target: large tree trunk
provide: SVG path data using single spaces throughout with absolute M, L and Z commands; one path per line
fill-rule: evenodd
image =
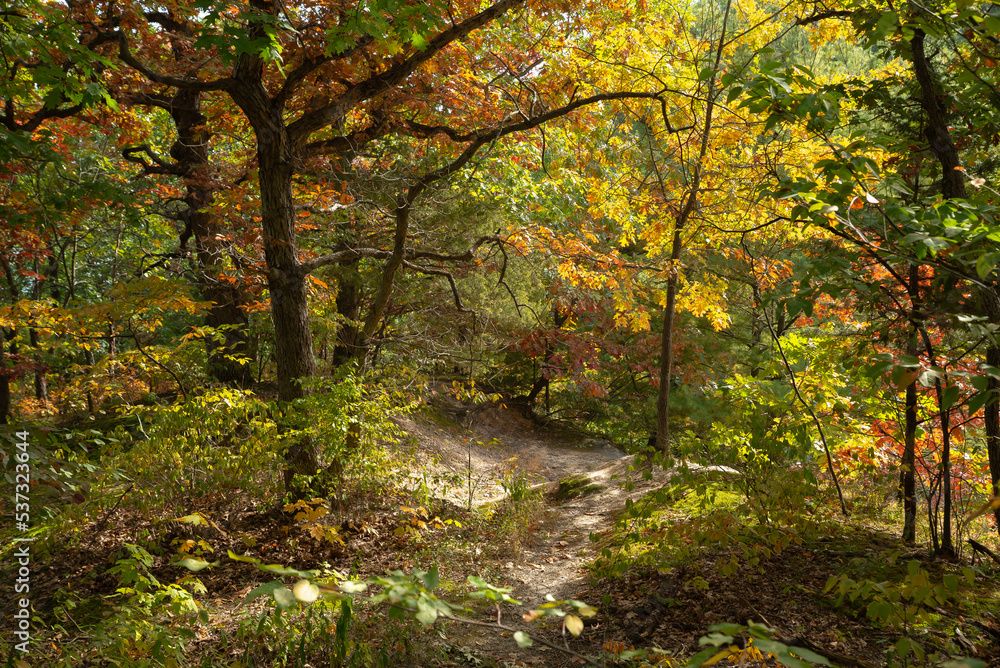
M 267 267 L 272 319 L 275 335 L 275 347 L 279 400 L 287 402 L 306 396 L 303 381 L 315 375 L 316 371 L 309 317 L 306 277 L 300 266 L 296 254 L 292 184 L 293 166 L 286 131 L 280 127 L 271 133 L 266 128 L 257 130 L 259 171 L 265 258 Z M 286 455 L 288 466 L 285 472 L 286 487 L 291 492 L 295 475 L 315 476 L 320 470 L 315 444 L 305 437 L 290 446 Z
M 201 92 L 181 89 L 169 102 L 168 107 L 179 137 L 171 148 L 171 157 L 176 160 L 185 182 L 187 211 L 182 217 L 186 224 L 181 241 L 182 249 L 190 238 L 196 263 L 197 282 L 204 299 L 212 303 L 205 321 L 207 325 L 220 331 L 223 337 L 221 345 L 216 340 L 208 339 L 209 371 L 216 380 L 245 387 L 253 382 L 252 364 L 239 362 L 240 358 L 250 361 L 256 355 L 250 343 L 245 290 L 220 278 L 224 264 L 225 244 L 221 240 L 219 218 L 210 211 L 219 186 L 209 159 L 209 144 L 212 134 L 207 128 L 208 120 L 201 111 Z

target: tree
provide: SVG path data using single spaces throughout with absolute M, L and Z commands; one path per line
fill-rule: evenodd
M 71 14 L 80 30 L 79 42 L 90 47 L 106 63 L 115 57 L 124 69 L 111 77 L 117 86 L 139 91 L 160 86 L 160 100 L 222 95 L 230 99 L 253 130 L 254 164 L 260 200 L 260 223 L 273 327 L 280 399 L 288 402 L 304 395 L 301 380 L 316 372 L 308 304 L 308 275 L 322 267 L 372 257 L 382 262 L 378 284 L 354 344 L 355 357 L 363 359 L 368 342 L 380 326 L 393 292 L 396 276 L 407 263 L 427 256 L 413 249 L 409 224 L 420 196 L 470 163 L 477 153 L 505 136 L 525 132 L 588 105 L 622 98 L 657 98 L 658 88 L 621 92 L 597 91 L 585 80 L 571 87 L 556 66 L 557 54 L 572 51 L 563 41 L 587 12 L 579 8 L 544 28 L 535 22 L 538 15 L 549 16 L 549 6 L 520 12 L 510 26 L 498 21 L 523 7 L 523 0 L 502 0 L 487 7 L 393 2 L 378 8 L 340 3 L 299 5 L 255 0 L 245 5 L 181 4 L 162 11 L 127 3 L 103 14 L 87 2 L 70 3 Z M 308 259 L 301 258 L 296 222 L 295 184 L 302 172 L 322 157 L 341 165 L 365 161 L 365 152 L 375 146 L 398 148 L 386 154 L 396 164 L 408 149 L 421 158 L 403 171 L 391 202 L 392 229 L 385 245 L 337 250 Z M 315 454 L 305 447 L 298 470 L 315 471 Z M 545 54 L 538 33 L 553 32 L 553 52 Z M 499 59 L 487 47 L 496 41 L 510 52 Z M 588 20 L 607 18 L 597 11 Z
M 908 76 L 891 74 L 866 80 L 850 79 L 843 83 L 818 85 L 806 70 L 773 68 L 762 72 L 755 85 L 755 101 L 747 105 L 752 110 L 771 109 L 771 125 L 783 118 L 803 123 L 828 148 L 829 156 L 814 165 L 822 180 L 785 173 L 773 194 L 797 202 L 792 217 L 812 222 L 858 248 L 872 262 L 879 265 L 906 297 L 893 297 L 908 328 L 906 350 L 911 356 L 898 364 L 892 376 L 898 386 L 905 385 L 904 538 L 913 539 L 916 508 L 913 483 L 914 453 L 918 414 L 917 380 L 934 387 L 941 444 L 941 486 L 944 509 L 939 543 L 934 521 L 931 526 L 936 551 L 954 554 L 951 533 L 951 416 L 961 391 L 954 379 L 978 374 L 985 392 L 968 402 L 970 414 L 994 399 L 988 389 L 996 372 L 988 362 L 977 371 L 952 370 L 930 329 L 943 327 L 945 312 L 967 323 L 984 321 L 982 305 L 995 299 L 992 276 L 998 257 L 989 248 L 997 236 L 991 205 L 965 191 L 970 167 L 962 164 L 958 145 L 973 147 L 976 142 L 969 130 L 956 131 L 954 118 L 976 113 L 958 103 L 966 94 L 949 95 L 973 81 L 990 89 L 991 84 L 968 65 L 976 50 L 969 41 L 996 26 L 971 7 L 939 14 L 933 9 L 913 7 L 908 15 L 860 7 L 847 11 L 819 12 L 798 22 L 804 24 L 836 18 L 849 18 L 869 47 L 881 46 L 903 57 L 909 65 Z M 953 360 L 969 356 L 979 345 L 977 339 L 995 340 L 995 323 L 947 329 L 956 337 Z M 850 133 L 840 122 L 839 105 L 850 97 L 863 108 L 850 114 L 855 121 L 866 121 L 882 132 Z M 947 59 L 962 65 L 966 76 L 948 77 L 948 69 L 928 56 L 928 40 L 935 40 L 938 60 Z M 872 123 L 870 114 L 899 118 L 897 125 Z M 971 25 L 966 39 L 955 40 L 956 26 Z M 980 177 L 972 180 L 977 187 L 986 181 Z M 786 91 L 775 100 L 775 90 Z

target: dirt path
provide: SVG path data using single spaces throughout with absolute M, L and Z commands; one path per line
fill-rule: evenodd
M 669 482 L 671 474 L 655 467 L 650 481 L 633 469 L 635 461 L 606 442 L 563 431 L 542 428 L 501 406 L 467 408 L 454 401 L 440 400 L 433 411 L 400 423 L 412 436 L 415 454 L 439 480 L 462 478 L 476 481 L 471 498 L 467 487 L 441 486 L 432 491 L 460 506 L 477 505 L 502 497 L 501 476 L 513 467 L 553 486 L 568 477 L 586 474 L 592 493 L 564 498 L 547 493 L 544 513 L 529 544 L 492 574 L 489 580 L 513 588 L 513 596 L 524 603 L 523 608 L 506 610 L 501 620 L 504 625 L 589 656 L 599 655 L 605 643 L 613 642 L 616 648 L 659 647 L 677 657 L 689 656 L 698 650 L 698 639 L 711 625 L 722 621 L 742 623 L 751 618 L 776 628 L 781 638 L 798 639 L 842 664 L 875 666 L 884 662 L 879 638 L 864 623 L 831 606 L 821 590 L 837 564 L 835 556 L 827 555 L 823 537 L 809 545 L 790 545 L 759 569 L 742 564 L 739 573 L 725 577 L 719 568 L 737 553 L 710 548 L 668 573 L 643 572 L 626 573 L 622 578 L 591 585 L 584 567 L 599 554 L 589 535 L 609 529 L 627 502 Z M 443 665 L 509 668 L 516 666 L 579 666 L 582 662 L 566 653 L 539 645 L 521 651 L 511 637 L 491 629 L 451 624 L 441 648 L 450 648 L 451 660 Z M 548 593 L 558 600 L 577 599 L 599 608 L 599 615 L 589 621 L 579 639 L 563 634 L 556 617 L 525 623 L 519 615 L 543 604 Z M 736 474 L 732 469 L 710 465 L 703 472 L 728 476 Z M 477 620 L 496 622 L 496 611 L 483 610 Z M 601 600 L 604 593 L 612 595 L 607 605 Z M 553 620 L 547 628 L 538 624 L 546 619 Z
M 417 459 L 431 470 L 430 478 L 473 480 L 472 504 L 477 505 L 502 498 L 501 477 L 513 467 L 554 488 L 559 481 L 586 474 L 591 486 L 584 494 L 560 500 L 550 493 L 545 498 L 546 507 L 533 542 L 525 546 L 518 557 L 505 564 L 514 596 L 525 604 L 523 612 L 545 602 L 546 593 L 558 599 L 578 599 L 599 607 L 601 602 L 588 592 L 589 581 L 582 567 L 597 556 L 590 535 L 610 527 L 628 499 L 636 499 L 666 481 L 667 475 L 660 469 L 652 480 L 643 480 L 641 472 L 631 470 L 634 460 L 606 442 L 542 428 L 512 411 L 495 405 L 464 412 L 458 404 L 445 405 L 443 410 L 464 416 L 463 427 L 421 418 L 400 420 L 400 426 L 415 438 Z M 450 642 L 501 662 L 517 660 L 527 665 L 578 665 L 570 656 L 541 646 L 520 651 L 510 637 L 500 637 L 496 632 L 454 626 Z M 579 639 L 568 638 L 568 646 L 587 654 L 601 647 L 602 625 L 598 616 Z M 503 623 L 550 641 L 567 642 L 555 627 L 540 630 L 537 622 L 531 626 L 510 612 L 503 619 Z M 435 493 L 465 507 L 469 499 L 468 488 L 439 483 Z M 631 481 L 635 488 L 625 492 L 624 482 Z

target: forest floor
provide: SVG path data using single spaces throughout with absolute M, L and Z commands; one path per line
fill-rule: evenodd
M 439 411 L 462 420 L 461 431 L 420 419 L 405 419 L 399 424 L 416 439 L 421 461 L 430 470 L 468 475 L 470 461 L 473 480 L 472 507 L 501 497 L 499 473 L 511 467 L 549 485 L 531 532 L 502 565 L 502 579 L 525 609 L 501 612 L 501 623 L 587 657 L 641 647 L 661 650 L 649 658 L 668 666 L 699 651 L 698 641 L 712 623 L 757 621 L 775 628 L 783 638 L 793 638 L 839 658 L 842 665 L 881 666 L 888 637 L 825 603 L 820 594 L 833 565 L 845 558 L 843 551 L 828 555 L 798 546 L 789 548 L 758 574 L 745 567 L 727 579 L 718 574 L 718 565 L 731 556 L 719 550 L 666 572 L 632 572 L 618 578 L 594 581 L 588 568 L 600 554 L 600 545 L 590 538 L 609 531 L 629 501 L 635 502 L 669 482 L 671 474 L 655 466 L 647 478 L 635 466 L 635 458 L 616 450 L 610 443 L 549 427 L 541 427 L 503 406 L 489 405 L 470 410 L 452 402 L 438 405 Z M 573 666 L 584 663 L 572 654 L 536 644 L 521 650 L 509 635 L 455 623 L 448 628 L 448 640 L 456 665 L 475 665 L 478 659 L 488 665 Z M 521 620 L 521 613 L 545 602 L 548 594 L 558 600 L 577 599 L 599 608 L 599 614 L 587 622 L 584 632 L 577 639 L 564 632 L 557 620 L 546 628 Z M 877 552 L 883 542 L 880 536 L 868 536 L 860 555 Z M 454 503 L 468 504 L 468 493 L 450 489 L 442 494 Z M 577 479 L 585 475 L 587 486 L 574 481 L 568 494 L 552 490 L 561 481 Z M 486 609 L 475 618 L 482 621 L 497 621 L 496 610 Z M 746 659 L 742 665 L 778 665 L 773 660 L 758 664 Z
M 378 476 L 349 490 L 322 520 L 343 539 L 343 544 L 311 537 L 290 515 L 257 493 L 205 495 L 164 517 L 154 517 L 141 505 L 129 505 L 129 486 L 118 501 L 70 521 L 35 553 L 32 563 L 32 606 L 52 636 L 32 665 L 111 665 L 85 659 L 119 650 L 95 644 L 109 628 L 150 630 L 135 609 L 120 605 L 125 574 L 110 569 L 135 544 L 149 551 L 150 566 L 136 569 L 164 583 L 177 581 L 185 573 L 175 565 L 179 545 L 194 546 L 222 564 L 195 574 L 206 590 L 197 597 L 212 621 L 197 627 L 185 650 L 197 665 L 285 665 L 284 653 L 309 613 L 303 609 L 289 626 L 265 629 L 264 621 L 275 606 L 268 595 L 246 603 L 247 595 L 276 576 L 247 563 L 225 559 L 226 551 L 297 569 L 315 569 L 352 578 L 376 577 L 390 570 L 439 569 L 438 596 L 469 607 L 468 618 L 481 624 L 497 623 L 498 609 L 467 598 L 466 576 L 476 575 L 497 586 L 508 587 L 522 607 L 502 606 L 498 619 L 507 630 L 453 622 L 435 629 L 385 623 L 385 609 L 358 607 L 351 638 L 376 653 L 391 644 L 405 666 L 577 666 L 596 656 L 601 666 L 678 666 L 701 649 L 699 642 L 713 624 L 757 622 L 773 628 L 776 640 L 822 653 L 838 666 L 885 666 L 902 639 L 943 656 L 973 655 L 1000 666 L 996 567 L 989 562 L 978 567 L 975 586 L 962 588 L 960 600 L 924 606 L 932 620 L 896 629 L 865 620 L 866 605 L 880 601 L 869 591 L 854 605 L 836 606 L 824 587 L 831 576 L 845 574 L 898 588 L 915 561 L 935 584 L 969 564 L 930 559 L 926 545 L 903 546 L 894 535 L 896 526 L 855 516 L 749 564 L 736 540 L 727 547 L 705 547 L 611 576 L 595 577 L 594 563 L 607 548 L 629 565 L 639 562 L 622 548 L 620 519 L 628 504 L 647 504 L 651 492 L 671 483 L 672 473 L 653 467 L 646 476 L 613 444 L 556 424 L 543 426 L 500 404 L 465 405 L 442 391 L 424 407 L 395 421 L 405 434 L 390 459 L 405 463 L 389 482 Z M 578 638 L 565 633 L 557 616 L 525 621 L 521 615 L 545 603 L 547 594 L 558 600 L 575 599 L 597 608 Z M 691 510 L 678 503 L 660 502 L 656 510 L 674 513 L 666 521 L 685 522 Z M 209 518 L 212 524 L 195 528 L 174 519 L 179 510 Z M 615 658 L 625 649 L 653 650 L 643 662 Z M 773 658 L 755 662 L 747 651 L 733 660 L 743 666 L 776 665 Z M 511 635 L 522 630 L 540 642 L 521 650 Z M 13 558 L 0 561 L 0 578 L 13 581 Z M 317 645 L 314 658 L 286 665 L 328 665 Z M 0 597 L 0 615 L 12 618 L 14 599 Z

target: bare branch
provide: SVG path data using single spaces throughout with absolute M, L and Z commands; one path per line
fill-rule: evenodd
M 403 266 L 423 274 L 443 276 L 447 279 L 450 285 L 452 292 L 456 308 L 460 311 L 467 311 L 462 304 L 459 292 L 452 273 L 446 270 L 427 267 L 406 261 L 404 261 Z

